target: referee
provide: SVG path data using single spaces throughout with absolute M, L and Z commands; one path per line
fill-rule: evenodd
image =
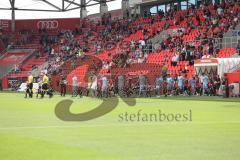
M 26 99 L 27 97 L 27 93 L 29 96 L 29 98 L 32 98 L 33 94 L 33 90 L 32 92 L 33 86 L 33 77 L 30 71 L 29 74 L 27 84 L 27 88 L 25 96 Z
M 44 74 L 42 78 L 42 94 L 41 98 L 43 98 L 46 93 L 47 93 L 48 89 L 49 78 L 48 78 L 47 74 Z

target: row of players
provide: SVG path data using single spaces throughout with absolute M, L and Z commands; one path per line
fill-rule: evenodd
M 161 76 L 157 77 L 154 84 L 150 84 L 146 76 L 142 74 L 135 76 L 119 76 L 114 80 L 110 79 L 106 76 L 102 76 L 98 78 L 97 76 L 92 76 L 88 82 L 86 87 L 79 85 L 78 80 L 76 75 L 73 75 L 72 80 L 72 96 L 83 95 L 91 96 L 96 97 L 109 97 L 114 95 L 127 96 L 125 97 L 136 96 L 156 96 L 165 95 L 163 96 L 172 95 L 210 95 L 214 96 L 219 94 L 220 86 L 221 90 L 225 91 L 227 97 L 228 93 L 228 83 L 226 77 L 220 78 L 219 76 L 215 77 L 209 74 L 203 74 L 200 76 L 195 76 L 188 78 L 181 74 L 173 78 L 169 74 L 165 76 Z M 61 96 L 65 96 L 68 85 L 68 82 L 63 76 L 62 79 L 59 84 L 60 84 Z
M 222 80 L 219 76 L 214 77 L 209 74 L 203 74 L 200 76 L 195 76 L 187 78 L 181 74 L 173 78 L 169 74 L 165 76 L 161 76 L 157 77 L 153 85 L 149 84 L 146 75 L 140 74 L 141 75 L 128 77 L 129 76 L 119 76 L 114 80 L 108 79 L 107 76 L 102 76 L 99 78 L 96 76 L 92 76 L 86 87 L 79 85 L 77 76 L 73 74 L 72 81 L 72 96 L 84 96 L 82 95 L 97 97 L 110 97 L 114 95 L 127 96 L 125 97 L 138 96 L 149 96 L 147 97 L 165 95 L 163 96 L 172 95 L 210 95 L 214 96 L 219 94 L 220 87 L 227 98 L 229 92 L 227 78 L 223 76 Z M 41 74 L 39 81 L 39 88 L 37 92 L 37 98 L 40 93 L 42 99 L 46 93 L 49 97 L 53 97 L 53 91 L 49 84 L 49 77 L 45 74 Z M 30 74 L 28 77 L 26 94 L 25 97 L 26 99 L 28 94 L 31 99 L 33 95 L 33 76 Z M 63 76 L 59 83 L 61 92 L 61 96 L 65 96 L 68 85 L 67 81 Z

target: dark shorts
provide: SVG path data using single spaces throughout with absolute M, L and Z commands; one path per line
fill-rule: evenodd
M 33 87 L 33 83 L 29 83 L 29 89 L 31 89 L 32 91 Z
M 43 90 L 48 90 L 48 84 L 43 84 L 42 87 Z

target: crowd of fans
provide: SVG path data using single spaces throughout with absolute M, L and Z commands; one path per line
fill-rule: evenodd
M 11 43 L 10 42 L 11 36 L 7 33 L 0 27 L 0 55 L 1 53 L 1 52 L 8 48 L 9 46 L 10 48 Z
M 176 16 L 174 10 L 164 13 L 161 12 L 157 15 L 148 18 L 151 24 L 163 20 L 174 20 L 174 23 L 172 27 L 181 28 L 178 29 L 176 34 L 170 35 L 172 34 L 167 35 L 167 38 L 161 42 L 153 44 L 151 40 L 152 36 L 160 34 L 162 30 L 167 30 L 172 25 L 166 21 L 163 28 L 159 28 L 156 30 L 150 27 L 146 28 L 143 23 L 136 26 L 137 30 L 142 29 L 143 34 L 145 38 L 138 40 L 133 40 L 127 44 L 129 49 L 128 51 L 120 52 L 121 56 L 117 56 L 115 61 L 113 58 L 113 62 L 118 62 L 117 66 L 129 66 L 126 64 L 137 63 L 144 63 L 146 60 L 149 53 L 155 52 L 159 53 L 160 51 L 167 50 L 174 53 L 173 57 L 167 56 L 163 59 L 166 61 L 171 59 L 173 66 L 176 66 L 178 61 L 189 61 L 189 65 L 193 65 L 194 59 L 199 59 L 215 57 L 221 47 L 222 43 L 223 34 L 230 29 L 234 29 L 239 22 L 239 4 L 227 3 L 223 3 L 219 5 L 206 5 L 202 4 L 199 8 L 191 7 L 193 8 L 188 9 L 186 14 L 180 14 L 180 16 Z M 193 40 L 189 42 L 188 41 L 184 41 L 183 37 L 187 35 L 196 30 L 198 30 Z M 180 26 L 179 24 L 185 24 Z
M 193 65 L 195 59 L 201 59 L 215 57 L 221 47 L 221 40 L 223 37 L 224 32 L 226 32 L 230 29 L 234 29 L 239 22 L 239 4 L 224 3 L 220 5 L 202 5 L 198 8 L 193 7 L 187 11 L 187 14 L 180 14 L 179 18 L 174 15 L 175 10 L 171 10 L 163 14 L 162 12 L 156 16 L 148 17 L 151 24 L 153 24 L 161 20 L 174 20 L 174 24 L 172 26 L 177 26 L 178 29 L 180 24 L 184 21 L 187 22 L 177 30 L 177 33 L 172 35 L 170 33 L 165 40 L 157 44 L 152 44 L 151 37 L 155 35 L 160 34 L 162 30 L 166 30 L 171 27 L 171 23 L 165 23 L 163 28 L 159 28 L 155 31 L 150 27 L 146 27 L 147 24 L 143 24 L 133 25 L 135 21 L 129 20 L 128 32 L 123 28 L 120 32 L 125 31 L 125 36 L 121 37 L 122 39 L 126 36 L 135 33 L 139 30 L 142 30 L 143 34 L 143 38 L 137 39 L 132 39 L 130 43 L 126 43 L 127 47 L 119 50 L 119 54 L 113 56 L 112 60 L 103 61 L 102 69 L 108 69 L 113 66 L 122 67 L 127 67 L 133 63 L 145 63 L 149 54 L 166 50 L 174 53 L 172 57 L 167 55 L 164 57 L 163 64 L 170 60 L 172 66 L 176 66 L 179 61 L 189 61 L 189 65 Z M 161 87 L 161 91 L 156 91 L 158 87 L 151 84 L 147 84 L 141 85 L 141 77 L 137 83 L 129 83 L 126 88 L 125 92 L 127 95 L 134 90 L 138 92 L 139 96 L 144 89 L 145 95 L 151 94 L 149 93 L 155 90 L 158 94 L 171 95 L 177 95 L 181 94 L 188 95 L 218 95 L 220 86 L 222 86 L 223 92 L 228 90 L 226 77 L 222 78 L 218 77 L 214 77 L 214 74 L 208 75 L 207 73 L 200 76 L 187 77 L 185 73 L 187 66 L 180 73 L 176 73 L 175 76 L 170 76 L 167 72 L 167 65 L 165 76 L 163 74 L 163 86 Z M 118 80 L 109 79 L 109 84 L 107 84 L 105 75 L 104 80 L 100 78 L 96 89 L 97 95 L 102 95 L 110 94 L 110 91 L 115 92 L 117 87 L 113 84 Z M 108 33 L 112 39 L 116 34 L 115 28 L 107 27 L 110 21 L 106 21 L 104 33 Z M 184 41 L 183 37 L 186 35 L 196 30 L 198 30 L 192 42 Z M 104 46 L 100 43 L 96 43 L 94 46 L 94 54 L 98 54 Z M 103 39 L 103 42 L 108 43 L 107 39 Z M 104 38 L 109 36 L 105 34 Z M 115 35 L 110 34 L 115 32 Z

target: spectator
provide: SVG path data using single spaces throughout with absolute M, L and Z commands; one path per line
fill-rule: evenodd
M 205 59 L 210 58 L 210 55 L 206 53 L 204 53 L 204 56 L 203 54 L 202 59 Z
M 238 40 L 237 49 L 239 55 L 240 57 L 240 40 Z
M 222 15 L 223 11 L 223 10 L 220 5 L 217 9 L 217 13 L 220 17 Z
M 167 74 L 168 69 L 165 63 L 162 67 L 162 74 L 163 78 L 165 78 Z
M 94 43 L 94 54 L 96 55 L 98 52 L 98 47 L 97 43 Z
M 176 66 L 178 61 L 179 61 L 179 57 L 178 54 L 175 53 L 172 58 L 171 63 L 172 66 Z
M 19 66 L 20 65 L 16 64 L 14 66 L 14 72 L 17 73 L 20 71 Z
M 143 53 L 145 51 L 145 47 L 146 45 L 145 41 L 141 39 L 140 41 L 139 39 L 139 49 L 142 50 Z

